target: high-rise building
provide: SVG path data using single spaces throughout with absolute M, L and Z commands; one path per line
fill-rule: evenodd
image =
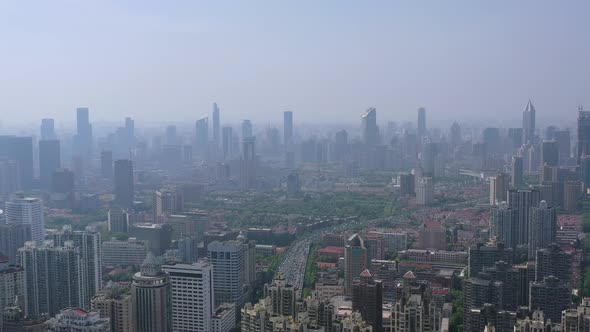
M 92 126 L 89 121 L 89 108 L 77 108 L 77 132 L 74 138 L 74 155 L 87 158 L 92 154 L 92 147 L 93 143 L 92 134 Z
M 242 133 L 242 139 L 251 137 L 253 136 L 253 132 L 252 123 L 250 120 L 247 119 L 242 121 L 242 127 L 241 125 Z
M 561 327 L 563 332 L 578 332 L 587 331 L 590 327 L 590 297 L 583 297 L 581 303 L 576 309 L 568 309 L 562 312 Z
M 39 168 L 40 180 L 41 184 L 44 189 L 50 189 L 51 187 L 53 172 L 61 167 L 60 144 L 60 140 L 43 140 L 39 142 Z
M 13 193 L 21 190 L 21 183 L 19 173 L 18 163 L 13 160 L 0 160 L 0 195 L 9 195 Z
M 112 179 L 113 177 L 113 155 L 112 151 L 102 151 L 100 156 L 101 166 L 101 176 L 107 179 Z
M 55 247 L 51 241 L 38 246 L 32 241 L 25 243 L 24 247 L 19 249 L 19 261 L 24 270 L 24 289 L 25 315 L 32 316 L 47 313 L 51 316 L 57 315 L 60 309 L 70 307 L 82 307 L 82 300 L 83 286 L 81 281 L 82 259 L 80 254 L 71 241 L 66 242 L 64 247 Z
M 520 156 L 514 156 L 512 157 L 511 170 L 511 186 L 514 187 L 519 187 L 523 185 L 524 183 L 524 169 L 523 158 Z
M 583 186 L 580 181 L 567 181 L 564 185 L 564 202 L 563 207 L 566 211 L 571 212 L 575 212 L 579 210 L 580 206 L 580 201 L 582 194 L 582 190 Z
M 293 112 L 291 111 L 285 111 L 283 114 L 283 134 L 284 138 L 283 141 L 285 148 L 286 151 L 289 151 L 291 148 L 293 136 Z
M 248 189 L 256 187 L 256 177 L 257 159 L 255 149 L 255 137 L 248 137 L 243 139 L 242 158 L 240 162 L 240 180 L 242 188 Z
M 4 211 L 7 224 L 29 224 L 31 227 L 31 236 L 32 240 L 41 245 L 45 237 L 44 209 L 42 200 L 38 198 L 32 198 L 24 197 L 24 195 L 17 195 L 9 201 L 5 203 L 5 207 Z
M 541 199 L 539 190 L 533 189 L 524 189 L 520 190 L 512 189 L 508 191 L 508 203 L 510 208 L 517 209 L 519 214 L 518 221 L 518 225 L 517 244 L 529 244 L 529 214 L 530 208 L 538 206 Z
M 109 319 L 105 318 L 100 318 L 100 313 L 97 311 L 89 311 L 79 308 L 67 308 L 60 311 L 62 312 L 56 315 L 56 317 L 47 321 L 48 332 L 109 332 L 111 331 Z
M 426 109 L 422 107 L 419 107 L 417 111 L 418 115 L 417 126 L 417 134 L 418 144 L 421 145 L 421 143 L 424 138 L 427 134 L 426 129 Z
M 145 260 L 147 256 L 148 250 L 146 243 L 135 238 L 129 238 L 125 241 L 113 240 L 102 242 L 102 265 L 111 267 L 135 265 L 141 265 Z
M 511 151 L 513 152 L 518 149 L 523 145 L 523 128 L 508 128 L 508 137 L 511 144 Z
M 242 307 L 246 301 L 246 290 L 243 286 L 247 284 L 246 262 L 247 254 L 243 245 L 238 241 L 232 240 L 223 242 L 215 241 L 208 244 L 207 249 L 207 253 L 208 259 L 213 268 L 214 300 L 216 307 L 224 303 L 235 303 L 238 307 Z
M 555 167 L 559 166 L 559 146 L 557 140 L 543 140 L 541 148 L 541 166 L 545 165 Z
M 216 102 L 213 105 L 212 118 L 213 124 L 212 122 L 213 134 L 213 142 L 214 150 L 217 152 L 221 143 L 220 138 L 221 140 L 220 123 L 220 110 Z
M 486 147 L 489 153 L 499 153 L 501 150 L 500 129 L 496 127 L 488 127 L 484 129 L 483 134 L 482 140 Z
M 200 158 L 207 161 L 209 154 L 209 136 L 208 117 L 204 117 L 196 121 L 196 132 L 195 151 Z
M 192 264 L 180 263 L 175 263 L 163 265 L 162 269 L 169 275 L 171 285 L 172 301 L 172 323 L 174 331 L 212 331 L 212 318 L 215 312 L 214 308 L 213 291 L 213 270 L 210 264 L 206 261 L 200 261 Z
M 429 332 L 440 331 L 439 323 L 441 319 L 441 310 L 436 306 L 432 296 L 432 290 L 428 284 L 424 282 L 405 282 L 399 292 L 399 297 L 396 299 L 391 308 L 391 325 L 395 327 L 395 331 L 404 332 L 420 331 Z M 388 324 L 384 321 L 384 327 Z
M 17 264 L 17 259 L 18 249 L 24 246 L 24 242 L 31 241 L 31 224 L 15 223 L 7 224 L 0 222 L 0 255 L 5 255 L 8 259 L 8 263 L 12 265 Z
M 424 142 L 420 156 L 421 165 L 423 172 L 423 177 L 435 177 L 435 163 L 436 157 L 438 153 L 437 144 L 432 142 Z
M 518 224 L 518 210 L 514 208 L 510 208 L 504 200 L 503 202 L 499 203 L 497 207 L 492 207 L 490 222 L 491 226 L 490 231 L 490 236 L 495 237 L 497 241 L 501 241 L 507 246 L 511 248 L 516 248 L 517 244 Z
M 486 267 L 493 267 L 496 262 L 501 261 L 512 263 L 513 261 L 513 249 L 506 246 L 502 243 L 499 243 L 495 246 L 487 246 L 479 245 L 476 247 L 469 247 L 468 272 L 468 276 L 475 277 Z
M 419 177 L 415 188 L 416 196 L 416 204 L 418 205 L 431 206 L 434 202 L 434 181 L 432 177 L 423 177 Z
M 546 201 L 540 201 L 540 202 L 538 207 L 530 206 L 529 219 L 529 224 L 528 228 L 529 232 L 528 241 L 529 257 L 533 258 L 537 250 L 546 247 L 550 244 L 555 242 L 556 238 L 557 224 L 557 218 L 556 211 L 553 207 L 549 207 Z
M 534 280 L 539 281 L 543 281 L 546 277 L 553 276 L 559 278 L 561 283 L 569 283 L 570 288 L 574 286 L 573 281 L 574 281 L 573 274 L 573 257 L 571 253 L 566 252 L 557 245 L 551 243 L 548 247 L 536 250 L 535 263 L 535 276 Z
M 55 128 L 54 123 L 54 119 L 46 118 L 41 120 L 40 133 L 41 140 L 52 140 L 56 139 Z
M 507 194 L 509 187 L 509 181 L 508 176 L 504 173 L 498 173 L 497 175 L 489 178 L 490 184 L 490 205 L 494 206 L 502 202 L 507 200 Z
M 133 165 L 132 160 L 122 159 L 120 160 L 116 160 L 114 164 L 114 185 L 115 201 L 119 206 L 124 207 L 130 207 L 133 205 L 134 197 L 134 184 Z
M 579 164 L 581 159 L 585 155 L 590 155 L 590 111 L 584 111 L 582 106 L 580 105 L 578 109 L 577 130 L 578 143 L 577 144 L 577 158 Z
M 460 125 L 456 122 L 453 122 L 453 123 L 450 130 L 451 134 L 450 135 L 451 140 L 451 144 L 454 148 L 455 147 L 459 146 L 462 142 L 462 138 L 461 129 Z
M 523 144 L 532 144 L 536 141 L 534 140 L 535 134 L 535 109 L 531 101 L 529 100 L 523 112 Z
M 349 238 L 345 247 L 344 264 L 345 293 L 351 295 L 353 291 L 353 283 L 355 279 L 359 278 L 361 273 L 369 267 L 369 263 L 370 261 L 364 238 L 358 234 L 354 234 Z
M 555 132 L 555 139 L 558 143 L 559 155 L 559 164 L 564 165 L 570 159 L 571 153 L 571 142 L 570 133 L 568 129 L 564 130 L 559 130 Z
M 379 144 L 379 129 L 377 125 L 377 114 L 376 109 L 371 107 L 366 112 L 362 114 L 362 119 L 361 128 L 363 143 L 369 146 L 374 146 Z
M 8 257 L 0 255 L 0 308 L 14 305 L 16 297 L 24 295 L 24 271 L 22 267 L 9 264 Z
M 152 211 L 153 209 L 153 218 L 154 222 L 161 223 L 165 215 L 170 214 L 177 214 L 182 212 L 184 208 L 184 203 L 183 194 L 182 190 L 173 188 L 165 188 L 158 190 L 154 193 L 153 198 Z
M 353 286 L 352 307 L 353 311 L 359 311 L 365 321 L 373 327 L 373 331 L 382 331 L 383 319 L 383 288 L 381 280 L 375 280 L 374 275 L 367 269 L 360 274 L 360 278 L 353 282 Z
M 136 324 L 136 332 L 173 332 L 172 307 L 172 287 L 169 274 L 162 270 L 162 264 L 151 254 L 149 254 L 140 271 L 134 275 L 131 289 L 133 312 L 133 319 Z
M 110 325 L 110 332 L 135 332 L 135 323 L 132 316 L 132 299 L 128 287 L 117 286 L 115 283 L 110 283 L 91 299 L 91 307 L 93 311 L 98 311 L 100 315 L 100 318 L 109 319 Z
M 233 132 L 232 127 L 228 126 L 224 126 L 222 129 L 222 147 L 223 155 L 224 159 L 228 159 L 232 158 L 234 154 L 233 143 Z
M 89 227 L 84 231 L 73 231 L 70 225 L 63 226 L 62 231 L 54 233 L 52 236 L 55 246 L 66 246 L 66 243 L 71 242 L 81 255 L 81 279 L 83 287 L 81 308 L 90 308 L 90 299 L 98 292 L 101 287 L 102 279 L 102 261 L 101 236 L 99 232 Z
M 129 226 L 129 221 L 128 214 L 125 210 L 121 209 L 114 208 L 109 210 L 107 214 L 107 228 L 109 232 L 120 233 L 127 233 Z
M 0 136 L 0 160 L 11 160 L 16 162 L 21 186 L 25 189 L 31 189 L 33 185 L 34 174 L 33 155 L 33 148 L 32 137 L 2 136 Z
M 51 191 L 54 193 L 61 193 L 65 194 L 74 192 L 74 173 L 68 169 L 61 168 L 54 171 L 52 175 L 51 186 Z
M 552 276 L 548 276 L 542 281 L 538 281 L 530 283 L 530 297 L 529 310 L 542 310 L 546 318 L 558 323 L 561 319 L 561 312 L 569 308 L 571 301 L 571 297 L 569 285 L 560 282 L 559 278 Z
M 271 284 L 265 284 L 264 291 L 264 296 L 270 298 L 271 309 L 270 312 L 273 315 L 294 316 L 296 313 L 297 287 L 288 283 L 283 275 L 279 273 L 277 277 L 274 278 Z
M 172 234 L 173 230 L 171 226 L 166 224 L 136 223 L 130 226 L 130 236 L 134 237 L 147 243 L 149 251 L 156 255 L 163 255 L 170 247 L 172 239 Z

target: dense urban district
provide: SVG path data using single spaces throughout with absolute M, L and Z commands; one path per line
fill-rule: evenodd
M 126 118 L 120 128 L 93 125 L 89 108 L 77 108 L 75 129 L 56 125 L 54 119 L 42 119 L 40 128 L 20 128 L 15 133 L 3 129 L 0 145 L 0 332 L 172 332 L 198 331 L 229 332 L 427 332 L 590 331 L 590 242 L 585 235 L 590 232 L 590 112 L 580 108 L 563 114 L 573 129 L 536 125 L 536 110 L 530 100 L 522 112 L 523 121 L 508 128 L 491 128 L 453 121 L 447 129 L 427 126 L 427 110 L 418 108 L 416 122 L 378 122 L 375 107 L 361 114 L 360 125 L 295 125 L 294 112 L 285 111 L 282 125 L 222 122 L 220 107 L 214 103 L 211 115 L 188 124 L 136 127 L 134 119 Z

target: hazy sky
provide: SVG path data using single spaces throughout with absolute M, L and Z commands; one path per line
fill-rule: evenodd
M 214 100 L 221 106 L 222 120 L 250 118 L 259 123 L 280 121 L 283 109 L 295 111 L 295 121 L 321 121 L 359 122 L 360 113 L 370 106 L 377 107 L 379 120 L 415 120 L 417 106 L 426 106 L 429 121 L 471 120 L 481 118 L 499 123 L 501 119 L 521 121 L 521 112 L 529 97 L 534 101 L 539 121 L 575 121 L 577 104 L 590 101 L 590 1 L 323 1 L 4 1 L 0 2 L 0 122 L 11 123 L 36 121 L 42 117 L 54 117 L 59 122 L 73 123 L 77 106 L 89 106 L 93 120 L 118 120 L 129 114 L 138 120 L 191 121 L 210 114 Z

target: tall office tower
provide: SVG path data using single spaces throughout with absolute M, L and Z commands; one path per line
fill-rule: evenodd
M 120 233 L 127 233 L 129 225 L 128 215 L 125 210 L 121 209 L 114 208 L 109 210 L 107 216 L 107 228 L 109 232 Z
M 360 274 L 360 279 L 355 280 L 353 283 L 353 288 L 352 307 L 353 311 L 359 311 L 365 321 L 373 327 L 373 331 L 382 331 L 383 320 L 383 291 L 382 282 L 379 280 L 375 280 L 374 275 L 367 269 Z
M 535 189 L 524 189 L 520 190 L 512 189 L 508 193 L 508 203 L 510 208 L 518 209 L 519 216 L 518 217 L 518 223 L 517 244 L 529 244 L 529 227 L 530 209 L 533 207 L 538 207 L 540 200 L 540 192 Z
M 164 188 L 154 192 L 152 205 L 153 221 L 159 223 L 163 222 L 163 218 L 168 214 L 177 214 L 182 212 L 184 208 L 184 201 L 183 194 L 182 190 L 173 188 Z
M 177 127 L 174 125 L 170 125 L 166 127 L 166 133 L 165 138 L 166 136 L 165 143 L 168 145 L 176 145 L 180 144 L 179 139 L 177 135 Z
M 92 153 L 92 126 L 89 121 L 89 108 L 77 108 L 77 133 L 74 138 L 74 155 L 88 158 Z
M 16 297 L 24 295 L 24 286 L 23 282 L 24 278 L 24 271 L 22 267 L 10 264 L 7 256 L 0 256 L 0 309 L 14 305 Z
M 348 141 L 348 134 L 346 130 L 341 130 L 335 133 L 334 150 L 334 160 L 337 161 L 341 162 L 345 160 L 347 156 L 349 150 Z
M 434 181 L 432 177 L 419 177 L 415 188 L 416 194 L 416 205 L 431 206 L 434 202 Z
M 569 283 L 570 287 L 574 288 L 573 280 L 574 282 L 573 273 L 573 254 L 566 252 L 554 243 L 544 248 L 537 250 L 535 264 L 535 281 L 542 281 L 545 277 L 554 276 L 559 278 L 561 283 Z
M 249 138 L 253 136 L 253 130 L 252 123 L 251 121 L 246 119 L 247 120 L 243 120 L 241 130 L 242 128 L 242 139 L 247 138 Z
M 212 117 L 213 139 L 214 152 L 218 150 L 221 143 L 220 120 L 220 110 L 217 104 L 215 102 L 213 105 Z
M 521 128 L 508 128 L 508 137 L 509 141 L 511 144 L 511 151 L 515 151 L 523 145 L 523 129 Z
M 496 262 L 501 261 L 512 263 L 513 261 L 513 250 L 502 243 L 499 243 L 495 246 L 488 246 L 478 245 L 477 247 L 469 248 L 468 271 L 468 276 L 474 277 L 478 275 L 478 273 L 482 272 L 485 267 L 492 267 Z
M 580 163 L 580 159 L 585 155 L 590 155 L 590 111 L 584 111 L 582 106 L 580 105 L 578 109 L 577 130 L 578 143 L 577 146 L 577 156 L 578 164 Z
M 60 140 L 43 140 L 39 142 L 39 164 L 40 180 L 41 184 L 44 189 L 50 189 L 51 185 L 53 172 L 61 167 L 60 144 Z
M 70 225 L 65 225 L 61 232 L 57 232 L 52 235 L 55 246 L 66 246 L 70 241 L 79 252 L 81 256 L 81 271 L 80 275 L 83 288 L 81 308 L 90 308 L 90 299 L 101 289 L 102 275 L 102 257 L 101 236 L 99 232 L 88 227 L 85 231 L 73 231 Z
M 486 146 L 488 152 L 493 153 L 499 153 L 502 147 L 500 137 L 500 129 L 498 128 L 488 127 L 483 130 L 482 141 Z
M 452 122 L 454 123 L 451 125 L 450 134 L 450 140 L 452 147 L 456 147 L 460 145 L 462 142 L 462 138 L 461 129 L 460 125 L 456 122 Z
M 288 283 L 283 275 L 280 273 L 273 279 L 271 284 L 265 284 L 264 289 L 264 297 L 270 299 L 271 308 L 270 313 L 273 315 L 282 316 L 294 316 L 296 313 L 297 287 Z
M 569 308 L 571 301 L 571 297 L 569 285 L 560 282 L 559 278 L 552 276 L 548 276 L 542 281 L 538 281 L 530 283 L 530 299 L 529 310 L 543 310 L 546 318 L 556 322 L 560 322 L 562 311 Z
M 55 128 L 54 123 L 54 119 L 45 118 L 47 119 L 41 119 L 40 134 L 41 140 L 52 140 L 56 139 Z
M 81 307 L 83 287 L 81 281 L 82 265 L 80 253 L 71 242 L 67 242 L 64 247 L 55 247 L 50 241 L 39 246 L 32 241 L 25 243 L 24 247 L 19 249 L 19 261 L 24 270 L 24 281 L 25 315 L 32 316 L 47 312 L 51 317 L 58 313 L 60 309 L 68 307 Z
M 283 141 L 285 148 L 286 151 L 290 150 L 291 148 L 293 136 L 293 112 L 291 111 L 285 111 L 283 114 L 283 131 L 284 137 Z
M 0 136 L 0 159 L 5 160 L 12 160 L 17 163 L 18 173 L 20 179 L 20 183 L 23 189 L 31 189 L 33 185 L 33 148 L 32 137 L 2 136 Z
M 214 241 L 208 244 L 207 249 L 208 258 L 213 268 L 214 300 L 216 307 L 224 303 L 236 303 L 237 307 L 242 307 L 246 301 L 246 291 L 244 287 L 247 278 L 245 265 L 246 261 L 246 255 L 244 246 L 238 241 L 233 240 L 224 242 Z
M 512 158 L 511 169 L 512 167 L 511 174 L 511 186 L 514 187 L 519 187 L 523 185 L 524 183 L 524 171 L 523 158 L 520 156 L 513 156 Z
M 582 196 L 582 190 L 583 186 L 580 181 L 567 181 L 564 186 L 564 202 L 563 207 L 566 211 L 571 212 L 577 212 L 580 208 L 580 200 Z
M 587 189 L 590 188 L 590 155 L 586 155 L 582 157 L 581 157 L 578 162 L 580 166 L 581 179 L 583 186 L 583 192 L 586 193 Z
M 119 206 L 128 208 L 132 207 L 134 199 L 134 185 L 133 164 L 131 160 L 125 159 L 115 160 L 114 167 L 114 185 L 115 201 Z
M 32 240 L 40 244 L 42 243 L 45 237 L 44 214 L 43 202 L 38 198 L 28 198 L 21 194 L 14 196 L 10 201 L 5 203 L 5 219 L 7 224 L 27 224 L 31 225 L 31 234 Z
M 345 280 L 344 285 L 346 294 L 352 295 L 353 291 L 353 283 L 355 279 L 359 278 L 361 273 L 369 267 L 369 263 L 370 261 L 364 238 L 358 234 L 353 234 L 347 241 L 345 246 L 344 261 L 344 276 Z
M 54 171 L 52 175 L 51 187 L 51 191 L 55 193 L 74 193 L 74 174 L 71 170 L 61 168 Z
M 534 144 L 535 140 L 534 141 L 535 135 L 535 109 L 531 101 L 529 100 L 523 112 L 523 144 Z
M 507 200 L 507 194 L 509 187 L 509 180 L 507 174 L 503 173 L 499 173 L 495 176 L 491 176 L 489 179 L 490 183 L 490 205 L 494 206 L 502 202 Z
M 173 332 L 172 307 L 172 287 L 169 274 L 162 270 L 162 265 L 157 258 L 150 253 L 141 267 L 141 271 L 134 275 L 131 289 L 133 308 L 133 319 L 136 323 L 137 332 Z
M 374 146 L 379 144 L 379 130 L 377 124 L 377 113 L 375 108 L 369 108 L 366 112 L 362 114 L 361 130 L 363 143 L 369 146 Z
M 423 177 L 434 177 L 435 173 L 435 161 L 438 151 L 437 144 L 432 142 L 425 142 L 423 145 L 422 152 L 420 153 L 421 161 L 421 165 L 423 172 Z
M 541 150 L 541 166 L 545 165 L 553 167 L 559 166 L 559 146 L 557 140 L 543 140 Z
M 495 283 L 500 282 L 502 283 L 501 292 L 502 296 L 500 301 L 498 301 L 499 307 L 505 310 L 516 311 L 518 307 L 520 281 L 520 274 L 519 270 L 508 263 L 503 261 L 498 261 L 491 267 L 485 267 L 480 275 L 480 277 L 491 280 Z
M 417 122 L 417 135 L 418 143 L 420 144 L 425 136 L 427 135 L 426 128 L 426 112 L 425 108 L 421 107 L 417 110 L 418 117 Z
M 54 318 L 48 320 L 47 322 L 48 332 L 111 332 L 111 325 L 108 318 L 101 318 L 99 311 L 89 311 L 79 308 L 65 308 Z
M 129 117 L 126 117 L 125 120 L 125 128 L 124 126 L 125 132 L 125 138 L 127 142 L 127 145 L 131 146 L 134 144 L 135 136 L 135 123 L 133 119 Z
M 112 151 L 102 151 L 100 155 L 101 169 L 101 176 L 107 179 L 112 179 L 113 177 L 113 155 Z
M 22 224 L 18 223 L 6 224 L 0 221 L 0 255 L 5 255 L 8 259 L 8 263 L 12 265 L 17 264 L 17 257 L 18 249 L 24 246 L 24 242 L 31 241 L 31 224 Z
M 401 196 L 410 197 L 415 195 L 415 183 L 414 175 L 410 173 L 403 173 L 399 175 L 398 176 L 397 180 L 400 190 L 400 194 Z
M 198 156 L 203 160 L 207 160 L 209 155 L 209 137 L 208 120 L 207 116 L 196 121 L 195 130 L 196 137 L 195 144 L 195 150 Z
M 211 265 L 205 260 L 190 264 L 182 263 L 175 263 L 163 265 L 162 269 L 168 273 L 171 285 L 172 301 L 172 321 L 174 331 L 212 331 L 212 324 L 211 319 L 215 312 L 213 297 L 213 271 Z
M 491 212 L 491 220 L 490 236 L 495 237 L 497 241 L 500 241 L 510 248 L 516 248 L 517 244 L 518 224 L 518 210 L 514 208 L 510 208 L 507 203 L 504 201 L 499 203 L 497 207 L 492 207 Z
M 242 158 L 240 162 L 240 180 L 242 188 L 246 189 L 255 188 L 256 186 L 256 177 L 257 159 L 255 151 L 255 137 L 248 137 L 243 140 Z
M 224 126 L 222 129 L 222 150 L 224 159 L 228 159 L 232 158 L 234 153 L 233 148 L 233 134 L 232 127 L 228 126 Z
M 18 164 L 15 160 L 0 160 L 0 194 L 5 195 L 9 195 L 15 192 L 20 191 L 21 187 Z
M 563 130 L 559 130 L 555 132 L 555 139 L 558 143 L 559 157 L 559 164 L 564 165 L 569 160 L 571 153 L 571 144 L 570 133 L 568 129 Z
M 553 207 L 549 207 L 546 201 L 540 201 L 540 202 L 538 207 L 530 206 L 529 219 L 529 237 L 528 242 L 529 256 L 531 260 L 534 258 L 537 249 L 545 248 L 550 244 L 555 242 L 556 238 L 557 224 L 557 218 L 556 211 Z

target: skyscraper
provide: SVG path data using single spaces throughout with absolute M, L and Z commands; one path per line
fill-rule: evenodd
M 520 156 L 513 156 L 512 158 L 511 169 L 511 186 L 514 187 L 519 187 L 523 185 L 524 183 L 524 171 L 523 158 Z
M 362 121 L 361 126 L 362 138 L 364 143 L 369 146 L 376 146 L 379 142 L 379 130 L 377 124 L 377 114 L 375 108 L 369 108 L 366 112 L 362 114 Z
M 141 271 L 134 275 L 131 289 L 133 308 L 133 320 L 136 322 L 137 332 L 173 332 L 172 309 L 172 287 L 169 274 L 162 270 L 162 264 L 150 253 L 141 267 Z
M 73 194 L 74 190 L 74 173 L 70 170 L 61 168 L 54 171 L 52 175 L 51 190 L 52 192 L 56 193 L 69 194 Z
M 254 188 L 256 185 L 256 175 L 257 159 L 255 151 L 255 137 L 248 137 L 243 139 L 242 158 L 240 162 L 240 180 L 242 188 L 248 189 L 249 188 Z
M 368 268 L 369 262 L 368 252 L 366 247 L 364 238 L 357 234 L 353 234 L 347 241 L 345 248 L 344 259 L 344 279 L 345 293 L 351 295 L 353 292 L 353 281 L 360 277 L 361 273 Z
M 577 130 L 578 143 L 577 146 L 577 159 L 579 164 L 582 156 L 586 155 L 590 155 L 590 111 L 584 111 L 582 106 L 580 105 L 578 109 Z
M 92 126 L 89 121 L 89 108 L 77 108 L 77 133 L 74 138 L 74 154 L 78 156 L 85 157 L 89 157 L 92 152 Z
M 535 109 L 531 101 L 529 100 L 523 112 L 523 144 L 533 144 L 535 135 Z
M 131 160 L 123 159 L 119 160 L 116 160 L 114 164 L 114 184 L 115 202 L 122 207 L 130 207 L 133 205 L 134 195 L 134 187 L 133 164 Z
M 213 129 L 213 141 L 214 151 L 218 151 L 220 144 L 220 134 L 221 136 L 220 129 L 220 111 L 218 106 L 215 102 L 213 105 L 212 119 L 213 123 L 212 125 Z
M 421 146 L 421 143 L 423 139 L 426 135 L 426 112 L 425 108 L 421 107 L 417 110 L 418 115 L 417 124 L 417 136 L 418 142 Z
M 516 248 L 518 231 L 518 210 L 514 208 L 510 208 L 507 203 L 504 201 L 499 203 L 497 207 L 492 207 L 491 214 L 491 223 L 490 236 L 495 237 L 499 241 L 503 242 L 507 246 L 511 248 Z
M 246 119 L 247 120 L 243 120 L 241 130 L 242 128 L 242 139 L 252 137 L 252 131 L 253 131 L 252 127 L 252 123 L 251 121 Z
M 529 242 L 528 240 L 529 257 L 532 259 L 538 249 L 544 248 L 556 241 L 557 219 L 555 208 L 549 207 L 546 201 L 542 200 L 537 207 L 534 206 L 530 207 L 529 222 Z
M 39 244 L 43 243 L 45 237 L 44 214 L 43 202 L 38 198 L 28 198 L 23 195 L 17 195 L 12 199 L 5 203 L 5 216 L 7 224 L 29 224 L 31 227 L 31 234 L 32 240 Z
M 195 131 L 196 135 L 195 150 L 197 154 L 201 159 L 206 160 L 208 159 L 209 153 L 208 155 L 209 149 L 209 141 L 208 118 L 204 117 L 196 121 L 196 127 Z
M 39 170 L 41 186 L 46 190 L 51 188 L 52 178 L 54 171 L 61 167 L 60 142 L 59 140 L 43 140 L 39 142 Z
M 208 244 L 207 249 L 208 259 L 213 268 L 214 301 L 216 307 L 224 303 L 236 303 L 237 307 L 242 307 L 246 301 L 246 291 L 244 288 L 247 279 L 246 272 L 246 255 L 244 246 L 238 241 L 233 240 L 223 242 L 215 241 Z
M 7 224 L 0 222 L 0 253 L 6 256 L 9 264 L 13 265 L 17 263 L 17 253 L 19 248 L 23 247 L 25 242 L 31 241 L 31 224 L 16 224 L 18 223 Z
M 69 241 L 76 248 L 81 256 L 81 269 L 80 274 L 82 286 L 81 301 L 80 306 L 84 308 L 90 308 L 90 299 L 100 290 L 102 281 L 102 245 L 100 233 L 90 227 L 83 231 L 73 231 L 71 226 L 65 225 L 61 232 L 57 232 L 52 235 L 53 241 L 55 246 L 64 247 Z
M 373 331 L 383 331 L 383 288 L 381 280 L 375 280 L 374 276 L 367 268 L 360 274 L 360 278 L 354 281 L 353 286 L 352 309 L 360 312 L 364 320 L 373 327 Z
M 452 126 L 451 127 L 451 146 L 456 147 L 460 145 L 462 141 L 461 127 L 460 126 L 457 122 L 453 122 Z
M 174 331 L 212 331 L 212 323 L 211 319 L 215 312 L 213 297 L 213 271 L 211 266 L 206 260 L 190 264 L 182 263 L 175 263 L 163 265 L 162 269 L 168 274 L 171 282 L 172 304 L 172 321 Z
M 283 113 L 284 119 L 283 128 L 284 139 L 283 141 L 285 148 L 286 151 L 290 150 L 292 142 L 293 134 L 293 112 L 291 111 L 286 111 Z
M 570 133 L 568 129 L 564 130 L 559 130 L 555 132 L 555 139 L 558 143 L 559 155 L 559 164 L 564 166 L 569 159 L 571 155 L 571 144 Z
M 222 129 L 222 144 L 223 148 L 222 150 L 224 159 L 228 159 L 232 158 L 234 153 L 233 148 L 233 134 L 232 127 L 228 126 L 224 126 Z
M 4 136 L 0 136 L 0 159 L 5 160 L 11 160 L 17 162 L 18 174 L 20 179 L 20 183 L 23 189 L 31 189 L 33 185 L 33 171 L 34 167 L 33 162 L 33 150 L 32 137 Z
M 490 184 L 490 205 L 497 205 L 502 202 L 507 200 L 507 194 L 509 187 L 509 183 L 507 175 L 504 173 L 498 173 L 498 175 L 489 178 Z
M 0 194 L 9 195 L 13 193 L 21 190 L 21 183 L 19 173 L 18 163 L 13 160 L 0 160 Z
M 113 155 L 112 151 L 102 151 L 100 156 L 101 166 L 101 176 L 107 179 L 112 179 L 113 177 Z
M 561 319 L 561 315 L 562 311 L 568 308 L 571 302 L 571 297 L 569 285 L 560 282 L 558 278 L 553 276 L 549 276 L 542 281 L 532 282 L 530 285 L 530 297 L 529 310 L 543 310 L 546 318 L 551 319 L 551 321 L 559 322 Z
M 508 203 L 510 208 L 518 209 L 518 227 L 517 244 L 529 244 L 529 214 L 531 208 L 539 206 L 540 198 L 540 192 L 535 189 L 525 189 L 521 190 L 511 189 L 508 194 Z
M 41 121 L 40 132 L 41 140 L 52 140 L 56 139 L 56 137 L 54 125 L 54 119 L 42 119 Z
M 546 166 L 555 167 L 559 166 L 559 146 L 557 140 L 543 140 L 541 150 L 541 166 L 546 165 Z
M 64 247 L 55 247 L 51 241 L 38 246 L 32 241 L 25 243 L 24 247 L 19 249 L 19 260 L 24 270 L 24 283 L 25 315 L 34 316 L 44 313 L 54 316 L 63 308 L 72 307 L 82 307 L 82 298 L 83 286 L 81 280 L 81 255 L 71 241 L 67 241 Z

